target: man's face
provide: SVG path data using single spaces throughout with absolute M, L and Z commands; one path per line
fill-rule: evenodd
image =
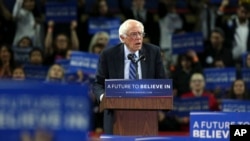
M 132 21 L 128 28 L 126 35 L 121 35 L 121 39 L 122 38 L 124 43 L 128 48 L 131 52 L 135 52 L 141 49 L 144 35 L 143 29 L 141 25 L 137 23 L 133 22 Z
M 240 6 L 237 11 L 237 13 L 239 20 L 243 21 L 247 19 L 249 15 L 249 12 L 242 6 Z

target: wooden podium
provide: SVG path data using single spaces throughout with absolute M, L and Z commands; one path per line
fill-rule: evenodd
M 138 135 L 147 136 L 154 136 L 158 135 L 158 110 L 169 110 L 173 108 L 173 98 L 174 97 L 171 96 L 167 97 L 141 97 L 131 98 L 123 97 L 125 98 L 115 97 L 104 97 L 101 103 L 100 108 L 101 110 L 106 109 L 110 109 L 114 110 L 114 116 L 113 133 L 116 135 L 127 135 L 134 136 Z

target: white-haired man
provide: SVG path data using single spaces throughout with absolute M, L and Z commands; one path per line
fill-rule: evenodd
M 104 87 L 105 83 L 105 79 L 132 79 L 131 76 L 130 66 L 133 62 L 131 58 L 127 57 L 132 54 L 136 55 L 134 60 L 142 59 L 138 61 L 137 68 L 137 79 L 161 79 L 166 78 L 161 58 L 160 47 L 151 44 L 147 44 L 143 43 L 143 38 L 145 34 L 144 31 L 144 27 L 142 23 L 136 20 L 128 19 L 121 24 L 119 30 L 119 35 L 121 43 L 115 46 L 116 47 L 109 48 L 103 51 L 100 55 L 96 77 L 95 82 L 93 86 L 93 91 L 98 101 L 101 101 L 103 96 L 105 95 L 105 91 Z M 113 126 L 113 114 L 112 110 L 104 110 L 104 132 L 107 134 L 113 134 L 112 124 Z

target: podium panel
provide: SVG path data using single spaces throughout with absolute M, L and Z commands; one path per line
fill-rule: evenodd
M 169 110 L 173 108 L 172 85 L 172 81 L 167 79 L 167 80 L 162 79 L 158 80 L 154 79 L 150 80 L 144 80 L 110 80 L 106 81 L 105 85 L 106 92 L 100 106 L 100 110 L 108 109 L 114 111 L 113 132 L 115 135 L 144 136 L 156 136 L 158 133 L 158 110 Z
M 119 135 L 123 135 L 134 136 L 138 135 L 149 136 L 154 136 L 158 135 L 158 122 L 153 122 L 158 120 L 158 116 L 157 111 L 153 110 L 116 110 L 114 119 L 115 119 L 113 127 L 114 131 L 113 130 L 114 134 Z

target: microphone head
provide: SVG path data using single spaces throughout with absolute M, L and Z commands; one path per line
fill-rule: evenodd
M 140 60 L 141 60 L 145 61 L 146 59 L 145 55 L 141 55 L 139 59 Z
M 134 59 L 132 54 L 128 54 L 127 57 L 128 59 L 135 63 L 135 59 Z

